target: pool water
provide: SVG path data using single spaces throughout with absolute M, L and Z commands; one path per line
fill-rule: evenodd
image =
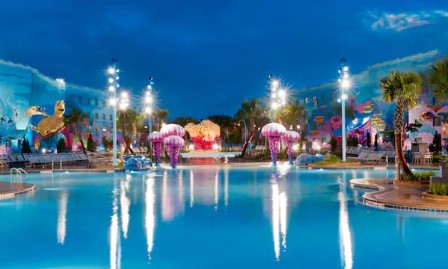
M 448 240 L 448 217 L 417 213 L 378 210 L 361 205 L 362 190 L 350 188 L 348 181 L 353 178 L 376 177 L 394 177 L 393 170 L 313 170 L 285 167 L 245 167 L 191 166 L 173 170 L 161 169 L 143 173 L 72 173 L 32 174 L 27 181 L 36 184 L 40 190 L 13 199 L 0 201 L 0 268 L 237 268 L 447 268 L 445 244 Z M 0 180 L 7 181 L 9 176 L 1 176 Z

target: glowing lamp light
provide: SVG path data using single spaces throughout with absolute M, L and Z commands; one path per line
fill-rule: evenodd
M 342 94 L 341 99 L 343 100 L 347 100 L 348 97 L 347 94 L 343 93 L 345 94 Z
M 346 89 L 350 88 L 351 84 L 351 81 L 347 79 L 343 79 L 341 82 L 341 85 L 342 89 Z
M 116 99 L 114 98 L 110 98 L 109 100 L 109 104 L 112 106 L 114 106 L 116 103 Z
M 151 96 L 150 95 L 146 95 L 145 98 L 145 103 L 148 104 L 152 103 L 153 100 Z
M 271 104 L 271 108 L 273 109 L 277 109 L 278 108 L 278 104 L 276 102 L 272 102 Z
M 299 149 L 299 145 L 297 144 L 296 143 L 293 147 L 293 150 L 296 151 Z
M 116 71 L 114 67 L 109 67 L 107 71 L 108 73 L 109 74 L 113 75 L 117 72 Z
M 46 153 L 46 149 L 44 147 L 42 150 L 42 153 L 46 154 L 44 153 Z
M 272 83 L 272 87 L 277 88 L 278 87 L 280 83 L 279 80 L 273 80 Z
M 152 88 L 151 84 L 150 86 L 149 84 L 147 87 L 148 90 L 151 90 Z
M 214 149 L 212 150 L 217 150 L 219 148 L 218 144 L 214 143 L 216 144 L 213 144 L 212 148 Z
M 192 144 L 189 145 L 189 150 L 194 150 L 194 145 Z
M 128 98 L 128 93 L 124 91 L 122 92 L 121 93 L 121 98 Z
M 110 84 L 114 83 L 115 80 L 113 78 L 109 78 L 108 81 Z
M 282 98 L 284 98 L 286 94 L 285 89 L 284 91 L 283 89 L 279 91 L 279 96 Z
M 112 92 L 114 92 L 116 88 L 115 87 L 111 85 L 111 86 L 108 87 L 108 90 Z
M 146 108 L 145 109 L 145 113 L 150 114 L 152 113 L 152 109 L 148 107 Z
M 344 72 L 348 72 L 349 68 L 348 66 L 344 66 L 343 69 Z

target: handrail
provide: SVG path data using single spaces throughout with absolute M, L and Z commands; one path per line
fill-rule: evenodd
M 15 171 L 15 180 L 17 184 L 19 181 L 20 180 L 27 179 L 28 177 L 28 173 L 22 168 L 11 168 L 10 171 L 10 175 L 11 183 L 13 183 L 13 174 Z M 25 174 L 25 177 L 22 175 Z
M 26 175 L 26 177 L 24 178 L 22 177 L 21 179 L 27 179 L 28 177 L 28 173 L 22 168 L 18 168 L 17 170 L 22 173 Z

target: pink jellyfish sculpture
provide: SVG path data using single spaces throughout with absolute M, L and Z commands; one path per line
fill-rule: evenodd
M 177 124 L 167 124 L 161 128 L 160 132 L 164 138 L 170 136 L 178 136 L 182 137 L 185 135 L 185 131 L 183 127 Z
M 151 143 L 152 148 L 153 150 L 153 154 L 155 158 L 155 166 L 160 166 L 160 158 L 162 149 L 163 137 L 161 133 L 156 131 L 155 131 L 151 133 L 150 133 L 148 138 Z
M 286 131 L 284 135 L 283 134 L 283 139 L 285 142 L 287 146 L 287 151 L 290 165 L 293 165 L 294 152 L 293 151 L 293 144 L 300 140 L 300 135 L 298 132 L 294 131 Z
M 164 142 L 166 149 L 167 147 L 168 154 L 170 158 L 170 161 L 172 168 L 176 168 L 178 160 L 178 158 L 180 150 L 184 144 L 184 139 L 179 136 L 173 135 L 164 138 Z
M 270 123 L 263 126 L 262 131 L 262 135 L 268 138 L 270 152 L 271 154 L 271 159 L 274 166 L 276 166 L 277 159 L 277 155 L 279 151 L 281 137 L 285 134 L 286 130 L 284 126 L 280 124 L 276 123 Z

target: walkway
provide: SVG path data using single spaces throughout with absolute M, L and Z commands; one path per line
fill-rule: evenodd
M 366 205 L 381 208 L 399 209 L 403 210 L 418 211 L 442 211 L 448 213 L 448 201 L 427 199 L 422 196 L 423 192 L 428 191 L 428 185 L 405 183 L 396 183 L 390 178 L 382 178 L 380 179 L 354 179 L 350 181 L 351 186 L 375 189 L 378 191 L 376 191 L 363 194 L 363 200 Z
M 35 189 L 35 185 L 28 183 L 18 183 L 4 182 L 0 182 L 0 200 L 3 199 L 12 198 L 16 195 L 21 193 L 25 193 L 31 191 Z

